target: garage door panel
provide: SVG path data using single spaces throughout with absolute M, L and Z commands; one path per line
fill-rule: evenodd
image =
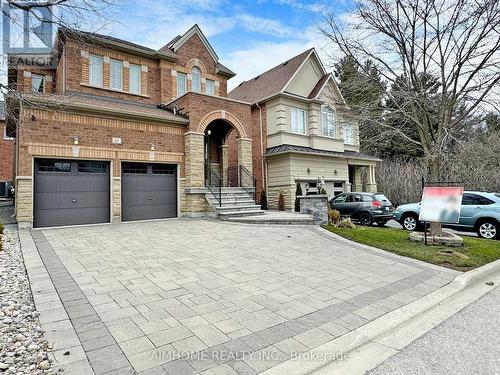
M 95 219 L 96 215 L 109 216 L 109 211 L 104 208 L 77 208 L 79 209 L 44 210 L 40 210 L 38 219 L 37 220 L 37 227 L 59 226 L 64 225 L 74 225 L 93 224 L 97 223 Z M 61 222 L 61 217 L 64 217 L 64 222 Z
M 84 161 L 68 160 L 36 159 L 35 164 L 34 227 L 38 227 L 99 223 L 110 222 L 110 187 L 109 162 L 96 162 L 104 167 L 99 171 L 104 173 L 78 173 L 79 163 L 93 163 Z M 63 172 L 54 172 L 58 165 L 71 165 L 71 168 L 65 168 Z
M 127 165 L 127 163 L 122 163 L 122 220 L 126 221 L 135 220 L 156 219 L 173 217 L 177 217 L 177 184 L 176 165 L 147 164 L 147 173 L 127 173 L 127 171 L 133 170 L 137 165 Z M 173 173 L 167 174 L 154 174 L 153 171 L 163 171 L 167 170 Z

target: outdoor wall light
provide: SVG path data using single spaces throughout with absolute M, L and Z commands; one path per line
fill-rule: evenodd
M 210 137 L 211 134 L 211 130 L 208 130 L 207 133 Z
M 31 116 L 31 120 L 34 121 L 36 120 L 36 116 L 32 114 Z
M 74 143 L 74 145 L 78 145 L 79 143 L 79 138 L 78 137 L 74 137 L 74 141 L 73 139 Z
M 310 168 L 307 168 L 307 173 L 310 174 L 311 172 Z
M 337 170 L 334 170 L 334 175 L 336 176 L 338 174 Z
M 155 151 L 155 145 L 153 144 L 151 144 L 150 149 L 150 151 Z

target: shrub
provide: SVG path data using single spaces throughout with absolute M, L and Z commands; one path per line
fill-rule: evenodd
M 340 212 L 337 210 L 336 210 L 329 208 L 328 211 L 328 220 L 329 224 L 336 225 L 339 223 L 341 216 L 340 217 Z
M 282 190 L 279 194 L 278 201 L 278 210 L 283 211 L 285 210 L 285 198 L 284 193 Z
M 354 229 L 355 227 L 355 225 L 351 222 L 350 218 L 344 218 L 338 222 L 337 227 L 342 228 L 347 228 Z
M 320 193 L 322 195 L 327 195 L 327 192 L 325 188 L 323 187 L 322 186 Z
M 268 205 L 266 192 L 264 189 L 261 193 L 260 198 L 260 206 L 262 210 L 266 210 L 268 209 Z
M 297 197 L 302 196 L 302 190 L 300 182 L 301 181 L 297 181 L 296 186 L 296 191 L 295 206 L 295 210 L 296 212 L 300 212 L 300 199 Z

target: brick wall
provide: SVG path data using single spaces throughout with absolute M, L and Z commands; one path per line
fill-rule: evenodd
M 0 181 L 13 181 L 13 171 L 14 149 L 14 140 L 4 138 L 5 121 L 0 121 Z

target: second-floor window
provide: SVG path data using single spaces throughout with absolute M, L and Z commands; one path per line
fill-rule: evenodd
M 179 97 L 185 94 L 186 92 L 186 85 L 187 79 L 186 74 L 178 72 L 177 75 L 177 97 Z
M 207 79 L 206 82 L 206 94 L 210 95 L 214 95 L 215 93 L 215 82 L 212 80 Z
M 335 137 L 335 123 L 334 114 L 333 110 L 329 107 L 324 107 L 322 110 L 322 122 L 323 136 L 330 137 Z
M 94 86 L 101 87 L 102 87 L 103 83 L 103 58 L 100 56 L 94 55 L 90 55 L 89 62 L 89 83 Z
M 191 75 L 192 77 L 192 91 L 197 92 L 201 92 L 201 72 L 199 68 L 197 67 L 193 67 Z
M 141 92 L 141 66 L 132 64 L 130 64 L 129 67 L 129 91 L 132 93 L 136 94 L 140 94 Z
M 110 88 L 118 90 L 122 90 L 123 88 L 123 63 L 120 61 L 111 59 L 110 62 Z
M 43 93 L 44 91 L 44 76 L 35 74 L 32 74 L 31 79 L 32 77 L 31 83 L 32 81 L 32 92 L 37 93 Z
M 297 108 L 292 108 L 291 111 L 291 131 L 295 133 L 304 134 L 305 134 L 305 111 L 301 109 Z
M 343 133 L 344 143 L 349 144 L 354 144 L 353 127 L 353 125 L 348 123 L 344 123 L 346 124 L 343 124 Z

